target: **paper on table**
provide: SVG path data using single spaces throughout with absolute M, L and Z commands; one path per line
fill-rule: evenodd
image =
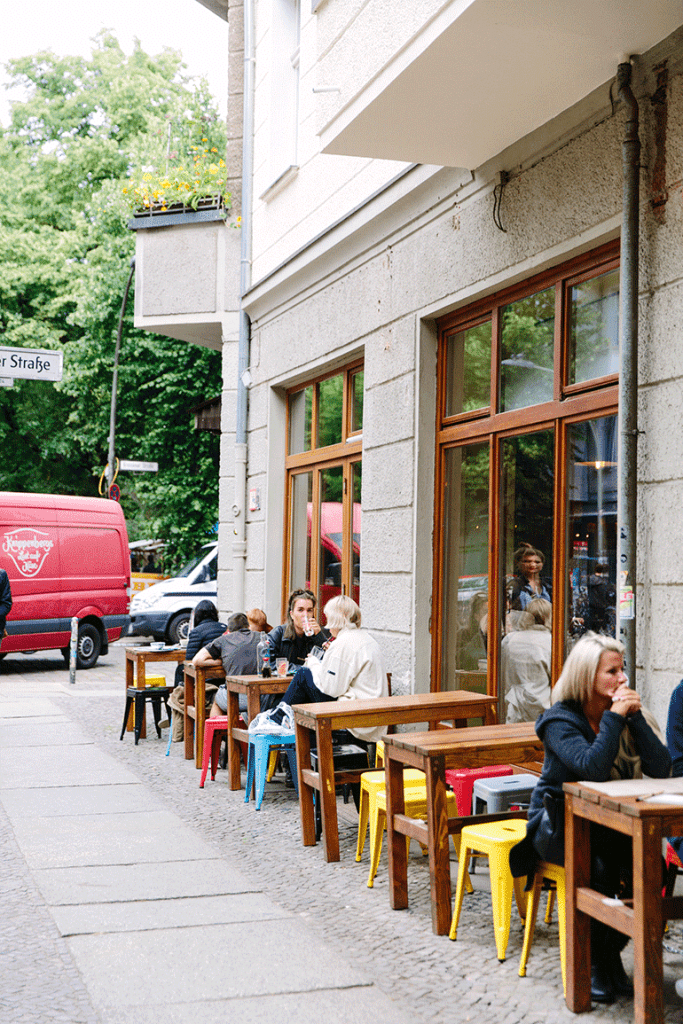
M 631 780 L 616 780 L 602 783 L 592 782 L 584 782 L 580 784 L 611 796 L 620 797 L 636 796 L 643 800 L 664 794 L 677 794 L 683 797 L 683 778 L 649 779 L 644 778 Z M 668 802 L 679 804 L 679 800 L 672 800 Z M 659 802 L 667 802 L 666 797 Z

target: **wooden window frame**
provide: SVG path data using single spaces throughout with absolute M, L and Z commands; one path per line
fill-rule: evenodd
M 284 552 L 282 582 L 282 615 L 286 615 L 287 599 L 290 585 L 292 477 L 303 472 L 312 472 L 312 528 L 310 562 L 310 588 L 319 598 L 321 583 L 319 576 L 319 537 L 314 536 L 316 515 L 319 523 L 320 501 L 320 482 L 319 471 L 343 466 L 342 526 L 344 542 L 353 535 L 353 466 L 362 461 L 362 431 L 351 431 L 353 393 L 352 376 L 364 368 L 364 359 L 358 359 L 353 362 L 310 379 L 287 390 L 286 439 L 289 447 L 290 427 L 290 397 L 312 386 L 311 421 L 311 449 L 305 452 L 285 455 L 285 493 L 283 534 L 284 540 Z M 319 383 L 343 375 L 342 406 L 342 437 L 339 443 L 318 448 Z M 342 593 L 352 593 L 353 558 L 343 559 L 341 579 Z
M 568 384 L 569 292 L 574 285 L 619 268 L 619 244 L 618 239 L 457 310 L 438 321 L 437 397 L 434 546 L 432 610 L 432 657 L 431 690 L 440 689 L 443 648 L 443 606 L 445 583 L 441 572 L 445 559 L 444 503 L 445 453 L 449 448 L 485 442 L 489 443 L 489 508 L 488 531 L 489 621 L 499 622 L 502 596 L 499 557 L 501 538 L 501 443 L 505 438 L 552 428 L 554 432 L 553 559 L 553 623 L 565 623 L 566 610 L 565 568 L 567 561 L 567 511 L 566 507 L 567 429 L 576 422 L 618 413 L 618 375 L 611 375 L 575 384 Z M 500 315 L 504 306 L 551 287 L 555 288 L 553 400 L 534 406 L 500 412 Z M 445 413 L 447 385 L 447 336 L 489 320 L 492 324 L 491 379 L 491 406 L 447 417 Z M 564 659 L 564 628 L 553 628 L 552 673 L 556 680 Z M 487 670 L 487 693 L 499 695 L 499 644 Z

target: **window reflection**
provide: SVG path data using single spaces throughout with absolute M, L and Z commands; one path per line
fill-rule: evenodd
M 449 416 L 488 407 L 490 403 L 491 377 L 491 321 L 457 332 L 447 337 L 446 370 L 446 404 L 445 415 Z
M 553 397 L 553 372 L 555 305 L 555 288 L 549 288 L 504 307 L 502 312 L 501 349 L 501 411 L 521 408 L 551 401 Z
M 343 418 L 343 374 L 322 381 L 317 385 L 319 390 L 318 405 L 318 418 L 317 447 L 324 447 L 342 442 Z
M 572 425 L 568 429 L 568 463 L 567 486 L 568 612 L 567 649 L 587 630 L 616 636 L 616 532 L 617 510 L 617 416 L 608 416 Z
M 291 395 L 289 399 L 289 436 L 288 453 L 296 455 L 311 449 L 312 385 L 304 389 Z
M 616 270 L 571 287 L 570 305 L 569 384 L 618 373 L 619 363 L 618 328 L 619 296 L 619 271 Z
M 310 562 L 311 544 L 312 472 L 307 472 L 291 476 L 290 519 L 290 568 L 289 573 L 290 587 L 310 587 L 311 579 L 311 566 Z
M 318 558 L 320 584 L 319 603 L 321 611 L 329 600 L 342 593 L 343 537 L 343 466 L 339 465 L 319 471 L 320 488 L 319 559 Z
M 443 653 L 441 663 L 441 689 L 468 689 L 486 692 L 486 670 L 488 615 L 488 508 L 489 486 L 489 447 L 487 442 L 445 450 L 445 479 L 444 496 L 445 542 L 443 574 Z

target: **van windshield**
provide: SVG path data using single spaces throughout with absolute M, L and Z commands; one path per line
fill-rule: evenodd
M 180 571 L 176 573 L 176 577 L 187 577 L 195 568 L 207 555 L 207 549 L 205 549 L 187 563 Z

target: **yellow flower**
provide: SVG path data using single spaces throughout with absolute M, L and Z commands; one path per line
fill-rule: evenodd
M 205 137 L 203 137 L 201 141 L 204 142 L 208 142 L 208 139 Z
M 212 147 L 211 150 L 212 153 L 217 153 L 217 149 L 216 147 Z
M 221 158 L 219 161 L 219 166 L 222 167 L 220 168 L 225 167 L 225 161 Z

